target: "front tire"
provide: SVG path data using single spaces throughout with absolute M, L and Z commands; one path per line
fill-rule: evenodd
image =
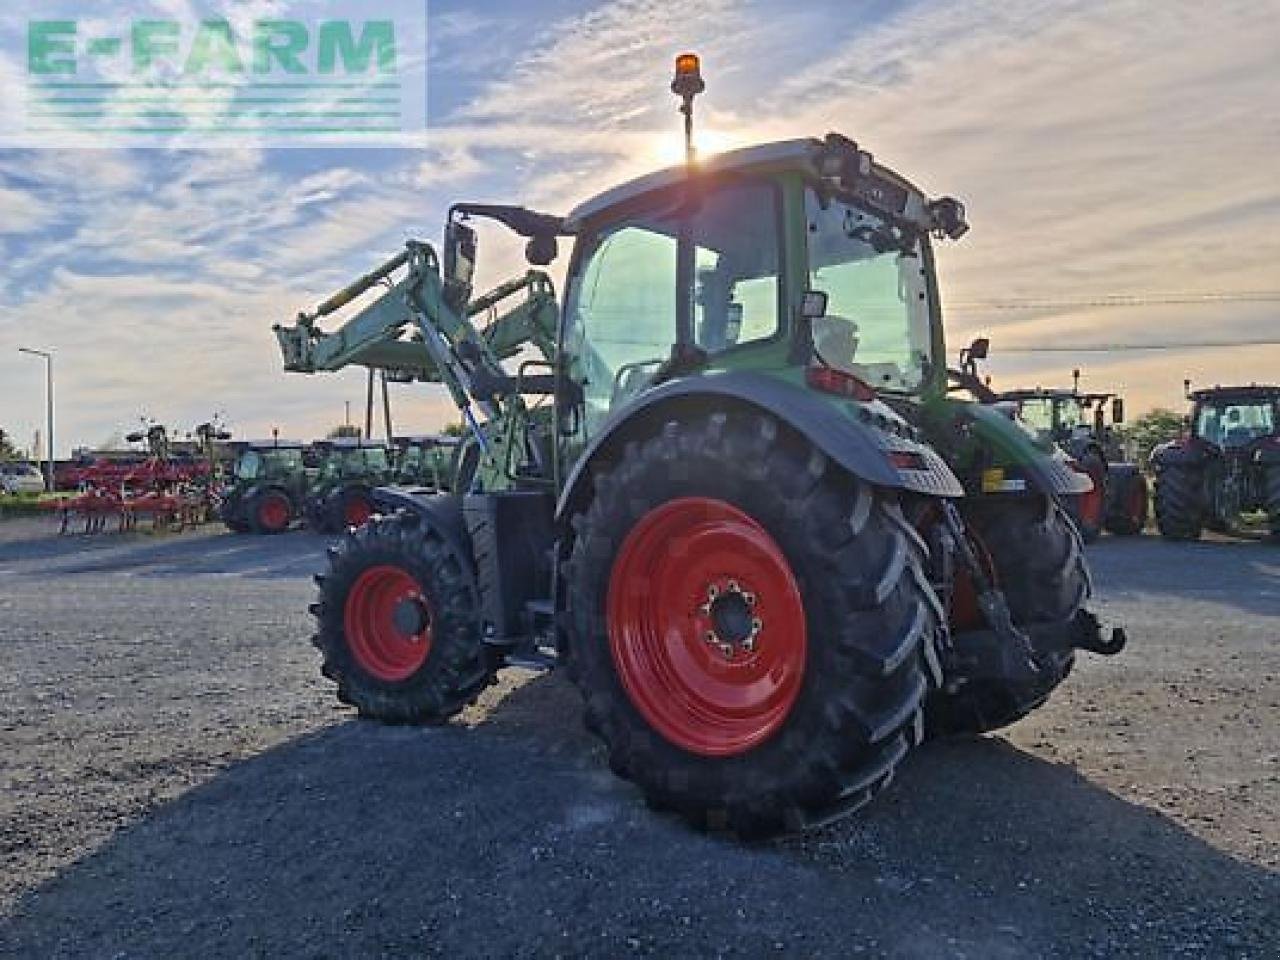
M 1274 463 L 1266 467 L 1265 481 L 1266 505 L 1269 530 L 1272 537 L 1280 541 L 1280 463 Z
M 1081 460 L 1079 469 L 1090 477 L 1094 487 L 1088 492 L 1071 497 L 1069 501 L 1070 514 L 1078 527 L 1085 543 L 1091 543 L 1098 539 L 1104 528 L 1108 495 L 1107 483 L 1108 479 L 1106 462 L 1095 453 L 1089 453 Z
M 362 717 L 395 722 L 443 722 L 458 713 L 494 680 L 495 671 L 482 642 L 476 591 L 468 563 L 439 532 L 412 514 L 377 519 L 345 536 L 330 552 L 329 571 L 319 579 L 319 599 L 311 609 L 320 627 L 313 641 L 323 655 L 322 674 L 336 683 L 338 700 L 356 707 Z
M 1146 479 L 1138 469 L 1130 467 L 1111 471 L 1113 488 L 1106 520 L 1106 529 L 1115 535 L 1130 536 L 1140 534 L 1146 526 L 1149 516 L 1149 490 Z
M 1038 496 L 1013 500 L 980 502 L 970 512 L 969 527 L 992 559 L 996 583 L 1003 592 L 1015 625 L 1026 628 L 1072 620 L 1089 595 L 1090 587 L 1080 534 L 1073 522 L 1051 497 Z M 982 679 L 965 682 L 958 690 L 936 693 L 931 699 L 928 718 L 930 734 L 940 736 L 989 732 L 1012 724 L 1042 705 L 1074 666 L 1074 650 L 1058 651 L 1040 653 L 1043 674 L 1033 682 L 1023 683 Z
M 1164 465 L 1157 471 L 1155 500 L 1157 524 L 1161 535 L 1167 539 L 1180 540 L 1196 540 L 1200 538 L 1204 524 L 1204 513 L 1201 501 L 1202 472 L 1196 469 L 1178 465 Z
M 751 837 L 804 828 L 860 808 L 886 786 L 904 755 L 921 739 L 923 697 L 940 675 L 936 653 L 939 607 L 920 570 L 921 548 L 892 499 L 836 469 L 821 452 L 765 415 L 716 413 L 695 422 L 668 422 L 659 435 L 628 443 L 620 462 L 597 477 L 594 500 L 573 520 L 576 534 L 567 576 L 570 674 L 586 699 L 587 726 L 605 741 L 613 771 L 637 784 L 652 806 L 676 811 L 696 827 Z

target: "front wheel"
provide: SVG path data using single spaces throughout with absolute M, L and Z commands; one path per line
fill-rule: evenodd
M 995 583 L 1003 592 L 1015 625 L 1027 628 L 1070 621 L 1090 594 L 1090 586 L 1079 531 L 1055 501 L 1046 496 L 1006 499 L 975 503 L 967 518 L 970 531 L 992 560 Z M 957 689 L 937 693 L 930 699 L 928 720 L 931 736 L 989 732 L 1012 724 L 1043 704 L 1074 666 L 1074 652 L 1068 649 L 1041 653 L 1042 674 L 1032 682 L 1017 682 L 982 679 L 966 682 Z
M 659 435 L 629 443 L 618 463 L 597 477 L 594 500 L 577 517 L 566 591 L 570 610 L 568 656 L 571 675 L 585 697 L 588 726 L 607 743 L 612 770 L 637 784 L 652 805 L 677 811 L 697 827 L 755 836 L 802 828 L 862 807 L 888 783 L 898 763 L 922 736 L 922 699 L 937 677 L 937 602 L 921 574 L 919 545 L 892 500 L 837 469 L 808 442 L 784 431 L 769 417 L 716 413 L 696 422 L 668 423 Z
M 1146 526 L 1149 514 L 1149 489 L 1146 479 L 1140 471 L 1133 467 L 1121 467 L 1111 470 L 1111 487 L 1106 522 L 1106 529 L 1115 535 L 1130 536 L 1140 534 Z
M 435 529 L 415 515 L 377 519 L 349 533 L 330 551 L 329 571 L 319 578 L 319 600 L 311 607 L 319 628 L 313 641 L 323 654 L 322 674 L 337 684 L 338 700 L 355 706 L 362 717 L 401 722 L 443 722 L 463 709 L 494 679 L 494 671 L 483 647 L 475 589 L 467 562 Z
M 1280 463 L 1273 463 L 1266 468 L 1265 479 L 1266 509 L 1270 534 L 1275 539 L 1280 540 Z

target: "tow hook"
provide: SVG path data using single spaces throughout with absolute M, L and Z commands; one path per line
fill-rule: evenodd
M 1120 653 L 1127 645 L 1127 635 L 1124 629 L 1120 627 L 1112 628 L 1109 638 L 1104 638 L 1104 631 L 1097 617 L 1087 610 L 1079 610 L 1072 621 L 1070 639 L 1072 647 L 1105 656 L 1110 656 Z

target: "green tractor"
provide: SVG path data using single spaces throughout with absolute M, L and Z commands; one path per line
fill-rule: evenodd
M 1187 396 L 1194 406 L 1185 435 L 1155 448 L 1150 459 L 1156 474 L 1156 516 L 1161 535 L 1169 539 L 1197 540 L 1205 527 L 1222 533 L 1239 530 L 1243 512 L 1264 512 L 1271 535 L 1280 539 L 1280 386 L 1256 385 L 1212 388 L 1191 392 L 1187 381 Z
M 317 442 L 314 446 L 320 461 L 319 471 L 306 498 L 304 511 L 308 526 L 322 533 L 330 534 L 365 524 L 374 513 L 373 489 L 395 479 L 389 451 L 384 444 L 352 438 L 339 438 Z
M 397 722 L 442 722 L 459 713 L 510 660 L 560 663 L 584 696 L 586 725 L 606 743 L 611 769 L 638 785 L 651 805 L 676 812 L 698 827 L 748 837 L 806 828 L 861 807 L 883 790 L 906 755 L 929 734 L 977 733 L 1010 724 L 1041 704 L 1069 672 L 1078 649 L 1112 655 L 1126 642 L 1084 608 L 1091 589 L 1079 532 L 1057 503 L 1090 487 L 1059 450 L 1042 450 L 997 408 L 963 399 L 973 374 L 948 370 L 932 237 L 958 239 L 968 230 L 961 203 L 931 198 L 848 139 L 835 134 L 754 146 L 643 177 L 597 196 L 562 218 L 513 207 L 461 203 L 449 212 L 442 260 L 427 243 L 409 242 L 404 252 L 277 333 L 287 370 L 309 373 L 361 362 L 413 366 L 419 379 L 444 383 L 459 406 L 479 459 L 464 488 L 434 496 L 395 486 L 376 491 L 380 515 L 333 546 L 313 609 L 324 673 L 362 716 Z M 533 267 L 552 262 L 560 238 L 573 238 L 563 309 L 540 270 L 474 300 L 470 286 L 478 239 L 470 222 L 483 216 L 524 235 Z M 391 289 L 329 334 L 317 322 L 382 282 Z M 673 85 L 691 122 L 693 95 L 702 89 L 695 59 L 684 57 Z M 526 301 L 495 316 L 495 296 L 524 290 Z M 483 330 L 469 318 L 494 316 Z
M 449 436 L 426 435 L 418 436 L 396 437 L 394 443 L 394 484 L 402 486 L 417 486 L 439 491 L 449 491 L 453 489 L 453 480 L 461 446 L 458 438 Z
M 219 493 L 218 515 L 229 529 L 238 533 L 275 534 L 286 532 L 301 515 L 309 484 L 304 459 L 305 446 L 301 442 L 273 440 L 243 441 L 230 445 L 236 456 L 229 483 Z
M 1149 487 L 1138 465 L 1125 461 L 1121 444 L 1115 430 L 1124 420 L 1123 398 L 1111 393 L 1092 393 L 1079 391 L 1080 371 L 1075 370 L 1073 389 L 1022 389 L 1000 392 L 994 398 L 1043 440 L 1055 443 L 1071 455 L 1078 470 L 1088 475 L 1092 482 L 1092 490 L 1065 501 L 1086 542 L 1092 542 L 1105 530 L 1117 535 L 1136 535 L 1146 527 L 1149 510 Z

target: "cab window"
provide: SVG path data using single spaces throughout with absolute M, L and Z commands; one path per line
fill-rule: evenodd
M 638 393 L 670 354 L 676 336 L 677 305 L 682 295 L 691 301 L 695 344 L 712 355 L 745 344 L 767 340 L 779 334 L 780 308 L 779 202 L 776 189 L 768 183 L 746 181 L 717 188 L 698 203 L 685 204 L 683 191 L 670 191 L 650 211 L 616 224 L 588 239 L 571 280 L 566 305 L 566 346 L 584 383 L 588 432 L 612 409 Z M 692 246 L 692 289 L 678 290 L 677 263 L 682 232 Z

